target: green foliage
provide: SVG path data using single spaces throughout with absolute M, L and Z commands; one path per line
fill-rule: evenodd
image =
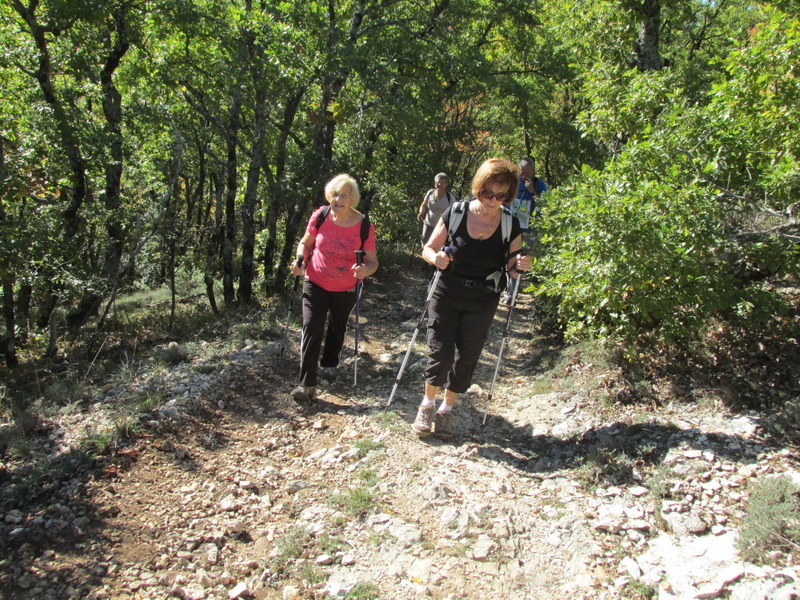
M 367 439 L 360 439 L 355 442 L 355 445 L 359 452 L 359 456 L 363 458 L 367 454 L 372 451 L 377 450 L 383 447 L 382 443 Z
M 750 494 L 746 513 L 741 523 L 739 536 L 737 540 L 737 547 L 743 558 L 756 563 L 769 563 L 776 562 L 776 552 L 796 552 L 800 547 L 800 487 L 787 476 L 779 477 L 763 477 L 752 482 L 749 489 Z
M 147 4 L 43 2 L 0 5 L 0 72 L 5 88 L 0 113 L 3 158 L 0 186 L 0 275 L 21 289 L 33 288 L 31 314 L 44 313 L 37 327 L 46 323 L 52 291 L 67 313 L 88 296 L 97 295 L 94 312 L 120 290 L 201 283 L 224 288 L 228 304 L 236 303 L 235 285 L 248 269 L 246 244 L 255 245 L 253 272 L 265 282 L 255 289 L 276 290 L 287 275 L 276 270 L 293 247 L 311 207 L 321 204 L 321 185 L 334 172 L 349 172 L 358 179 L 384 255 L 409 251 L 420 236 L 415 212 L 435 173 L 446 171 L 456 196 L 466 196 L 474 168 L 488 155 L 535 157 L 538 171 L 556 190 L 543 204 L 544 254 L 539 257 L 539 294 L 546 297 L 569 335 L 625 343 L 630 357 L 701 340 L 710 318 L 763 323 L 784 309 L 765 279 L 798 277 L 797 199 L 800 188 L 797 127 L 800 95 L 795 71 L 800 45 L 794 2 L 767 3 L 678 1 L 661 4 L 659 53 L 667 66 L 660 71 L 640 72 L 634 50 L 641 31 L 642 3 L 462 0 L 446 3 L 376 3 L 363 11 L 360 3 L 261 3 L 209 0 Z M 110 66 L 122 113 L 119 130 L 108 118 L 109 87 L 99 77 Z M 179 311 L 174 324 L 162 309 L 158 327 L 190 327 L 208 316 Z M 280 334 L 268 314 L 240 339 L 264 339 Z M 52 91 L 33 75 L 42 58 L 50 60 Z M 49 31 L 39 45 L 20 10 Z M 106 63 L 116 42 L 130 42 L 117 65 Z M 110 314 L 111 325 L 124 328 L 126 312 Z M 109 174 L 120 159 L 123 169 L 118 184 Z M 80 176 L 85 176 L 86 196 L 75 196 Z M 113 21 L 124 19 L 127 41 Z M 32 348 L 43 333 L 31 331 Z
M 796 194 L 798 134 L 785 125 L 796 119 L 797 95 L 782 63 L 770 62 L 763 75 L 755 76 L 747 61 L 762 62 L 768 46 L 790 57 L 799 50 L 796 21 L 776 17 L 771 26 L 729 57 L 725 77 L 715 86 L 705 107 L 679 103 L 651 118 L 651 125 L 631 127 L 640 131 L 602 171 L 586 168 L 572 183 L 549 195 L 543 226 L 544 253 L 537 266 L 546 275 L 537 292 L 559 300 L 558 314 L 569 336 L 624 340 L 629 357 L 637 356 L 636 344 L 656 352 L 667 345 L 701 342 L 702 326 L 712 317 L 763 322 L 780 309 L 780 299 L 761 282 L 769 275 L 797 276 L 797 246 L 792 241 L 796 226 L 786 212 Z M 759 92 L 764 88 L 782 91 L 765 97 Z
M 800 398 L 792 398 L 784 400 L 780 411 L 770 416 L 767 425 L 768 429 L 776 435 L 776 437 L 788 440 L 794 443 L 800 442 Z
M 380 589 L 376 584 L 369 582 L 360 582 L 350 590 L 345 597 L 346 600 L 378 600 L 381 595 Z
M 347 490 L 347 492 L 336 494 L 328 499 L 331 505 L 353 516 L 362 517 L 375 506 L 375 499 L 367 487 L 358 487 Z
M 622 592 L 624 600 L 650 600 L 657 597 L 658 590 L 652 586 L 641 581 L 634 579 L 629 582 L 627 586 L 623 588 Z
M 364 469 L 357 472 L 357 476 L 366 486 L 370 487 L 374 487 L 379 481 L 377 472 L 373 469 Z

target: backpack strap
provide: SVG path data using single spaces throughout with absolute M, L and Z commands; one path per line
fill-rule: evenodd
M 369 233 L 370 222 L 368 214 L 364 214 L 361 222 L 360 235 L 361 244 L 360 248 L 362 251 Z M 330 205 L 326 205 L 321 211 L 317 217 L 315 226 L 317 233 L 329 214 L 331 209 Z
M 365 242 L 368 236 L 369 232 L 370 222 L 368 214 L 365 213 L 361 222 L 360 234 L 361 244 L 361 250 L 363 250 Z
M 448 246 L 451 242 L 463 218 L 466 210 L 467 201 L 460 201 L 453 205 L 450 216 L 448 228 Z M 510 244 L 513 217 L 511 212 L 507 207 L 503 206 L 501 216 L 501 235 L 506 253 Z
M 322 210 L 317 217 L 316 223 L 316 227 L 317 233 L 329 214 L 331 209 L 330 205 L 328 203 Z
M 452 205 L 448 227 L 448 231 L 447 246 L 451 245 L 457 230 L 465 214 L 467 203 L 466 201 L 461 201 Z
M 510 244 L 510 239 L 512 227 L 512 221 L 513 217 L 511 211 L 505 206 L 503 206 L 501 216 L 501 233 L 506 252 L 507 252 Z

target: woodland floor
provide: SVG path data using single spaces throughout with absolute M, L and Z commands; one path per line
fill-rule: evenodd
M 147 371 L 132 372 L 128 380 L 103 387 L 75 413 L 53 416 L 37 423 L 27 456 L 15 456 L 7 445 L 0 454 L 0 596 L 9 600 L 43 598 L 322 598 L 327 596 L 367 598 L 680 598 L 680 583 L 647 582 L 647 569 L 624 562 L 648 552 L 661 534 L 712 537 L 734 532 L 745 511 L 747 481 L 756 475 L 798 471 L 796 450 L 754 428 L 764 414 L 733 411 L 713 389 L 698 400 L 677 400 L 666 383 L 662 398 L 623 403 L 629 384 L 616 368 L 593 363 L 555 339 L 534 335 L 537 313 L 531 297 L 520 295 L 491 401 L 488 393 L 507 310 L 499 310 L 471 389 L 455 411 L 453 440 L 419 439 L 410 430 L 422 389 L 425 332 L 423 326 L 392 407 L 384 407 L 423 301 L 426 279 L 417 263 L 411 270 L 394 269 L 368 283 L 364 292 L 357 387 L 353 389 L 352 336 L 336 380 L 320 386 L 320 399 L 301 407 L 289 395 L 297 368 L 297 324 L 283 356 L 280 341 L 249 341 L 236 350 L 215 351 L 213 340 L 204 343 L 204 353 L 159 374 L 164 402 L 136 420 L 135 434 L 94 458 L 77 450 L 78 431 L 117 418 L 124 398 L 143 393 L 153 378 Z M 671 500 L 703 511 L 706 528 L 692 533 L 665 526 L 661 508 L 635 499 L 654 492 L 656 470 L 706 459 L 714 476 L 673 468 Z M 796 550 L 779 558 L 784 583 L 797 576 Z M 744 566 L 738 584 L 777 576 Z M 726 499 L 717 501 L 706 485 L 720 477 Z M 690 503 L 675 489 L 696 484 Z M 725 581 L 712 597 L 735 597 Z

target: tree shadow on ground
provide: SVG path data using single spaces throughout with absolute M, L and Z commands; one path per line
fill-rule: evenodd
M 462 434 L 461 441 L 468 439 L 480 456 L 503 463 L 527 473 L 548 475 L 555 472 L 578 469 L 590 463 L 597 469 L 605 474 L 611 483 L 633 482 L 634 469 L 653 467 L 663 464 L 671 450 L 681 450 L 687 459 L 713 456 L 732 462 L 747 464 L 755 462 L 760 454 L 777 444 L 768 438 L 754 438 L 739 434 L 705 431 L 695 427 L 682 428 L 677 425 L 654 421 L 634 424 L 618 422 L 590 428 L 564 438 L 551 435 L 534 434 L 531 425 L 517 426 L 498 414 L 489 415 L 485 425 L 469 426 L 483 421 L 483 414 L 470 406 L 463 406 L 464 420 L 467 424 L 465 438 Z

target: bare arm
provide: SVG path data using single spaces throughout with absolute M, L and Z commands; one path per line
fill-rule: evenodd
M 447 240 L 447 228 L 444 223 L 444 221 L 440 218 L 422 252 L 422 256 L 425 261 L 441 269 L 445 269 L 450 263 L 452 259 L 449 254 L 441 250 Z
M 310 257 L 311 251 L 314 245 L 316 235 L 306 231 L 306 232 L 298 244 L 295 261 L 292 263 L 291 270 L 293 274 L 297 276 L 302 275 L 305 267 Z
M 422 202 L 419 208 L 417 218 L 420 222 L 424 217 L 427 212 L 428 208 L 428 194 L 426 193 L 423 198 Z

